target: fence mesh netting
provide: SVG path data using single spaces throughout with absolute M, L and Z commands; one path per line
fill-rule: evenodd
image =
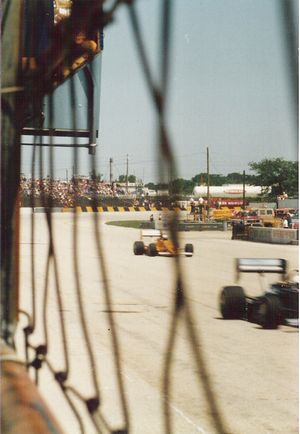
M 72 229 L 69 241 L 72 299 L 78 308 L 77 325 L 82 337 L 83 369 L 89 378 L 81 386 L 75 381 L 77 375 L 72 358 L 74 343 L 71 338 L 72 326 L 68 318 L 70 305 L 66 298 L 68 287 L 61 277 L 60 264 L 62 260 L 60 253 L 61 244 L 54 236 L 51 189 L 55 188 L 54 175 L 57 162 L 55 138 L 59 135 L 71 138 L 72 156 L 74 172 L 78 173 L 80 165 L 80 137 L 86 137 L 88 141 L 84 146 L 89 150 L 90 157 L 91 189 L 97 192 L 97 171 L 94 147 L 97 134 L 95 100 L 101 98 L 95 88 L 95 76 L 100 73 L 96 63 L 103 50 L 103 33 L 108 25 L 114 26 L 114 16 L 119 7 L 126 8 L 144 78 L 156 116 L 160 173 L 169 173 L 172 180 L 176 178 L 177 170 L 166 122 L 172 35 L 172 0 L 162 0 L 160 6 L 160 63 L 159 80 L 155 79 L 149 61 L 135 1 L 117 0 L 113 1 L 89 0 L 29 0 L 19 1 L 3 0 L 2 5 L 2 140 L 1 163 L 1 334 L 4 342 L 24 355 L 27 373 L 38 386 L 41 370 L 48 370 L 52 382 L 56 384 L 73 415 L 80 433 L 91 433 L 91 429 L 99 433 L 128 433 L 131 426 L 131 410 L 125 389 L 117 327 L 115 323 L 111 295 L 111 282 L 107 265 L 108 258 L 104 248 L 100 219 L 97 213 L 93 213 L 93 237 L 99 275 L 98 292 L 95 296 L 103 299 L 110 336 L 112 355 L 110 361 L 119 413 L 117 426 L 109 415 L 110 402 L 105 402 L 98 359 L 102 357 L 95 348 L 92 327 L 88 320 L 88 314 L 80 265 L 81 238 L 78 230 L 80 213 L 72 213 Z M 179 325 L 185 327 L 190 347 L 190 355 L 196 367 L 198 386 L 206 400 L 213 430 L 217 432 L 226 432 L 223 416 L 213 393 L 199 333 L 195 325 L 185 282 L 182 262 L 179 255 L 173 258 L 174 283 L 168 336 L 165 346 L 161 387 L 163 427 L 167 434 L 175 432 L 169 402 L 173 382 L 172 369 Z M 34 194 L 37 179 L 45 179 L 45 173 L 50 174 L 47 186 L 41 189 L 39 203 L 45 210 L 43 217 L 48 239 L 43 240 L 47 258 L 43 270 L 37 268 L 38 245 L 41 241 L 37 214 L 30 213 L 29 268 L 30 280 L 21 285 L 19 295 L 19 204 L 20 162 L 22 139 L 25 135 L 34 136 L 31 151 L 31 209 L 36 206 Z M 62 85 L 67 86 L 68 100 L 65 104 L 71 106 L 71 116 L 68 130 L 57 131 L 53 93 Z M 78 125 L 76 76 L 80 73 L 84 83 L 88 104 L 84 129 Z M 72 190 L 67 192 L 70 203 L 74 208 L 79 204 L 80 180 L 73 176 Z M 179 245 L 176 212 L 169 215 L 169 227 L 174 245 Z M 21 350 L 14 339 L 21 327 L 24 339 Z M 22 304 L 22 294 L 25 290 L 31 293 L 26 308 Z M 47 123 L 45 127 L 44 99 L 47 94 Z M 90 206 L 97 208 L 97 194 L 93 194 Z M 52 347 L 58 348 L 59 358 L 53 358 Z M 56 318 L 55 328 L 50 319 L 50 314 Z M 36 283 L 42 272 L 42 286 Z

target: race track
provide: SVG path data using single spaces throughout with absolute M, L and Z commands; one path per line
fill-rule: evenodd
M 78 276 L 91 341 L 96 360 L 96 369 L 100 387 L 102 414 L 115 429 L 122 426 L 123 420 L 113 360 L 112 331 L 108 318 L 112 314 L 120 347 L 121 375 L 124 382 L 130 420 L 130 434 L 170 434 L 165 426 L 164 407 L 170 412 L 174 434 L 215 433 L 216 429 L 201 378 L 203 372 L 195 362 L 193 349 L 189 340 L 184 313 L 178 317 L 175 342 L 172 348 L 172 368 L 169 373 L 171 392 L 168 398 L 162 398 L 163 367 L 166 359 L 166 347 L 172 320 L 176 290 L 174 271 L 175 259 L 166 257 L 133 256 L 133 242 L 139 239 L 139 230 L 105 225 L 106 220 L 149 218 L 149 213 L 113 213 L 97 214 L 88 213 L 78 215 Z M 218 307 L 218 297 L 222 286 L 234 284 L 234 257 L 278 257 L 288 259 L 290 268 L 298 268 L 298 246 L 272 245 L 231 240 L 230 232 L 180 232 L 181 243 L 192 242 L 196 253 L 192 258 L 183 257 L 181 261 L 184 277 L 184 289 L 192 314 L 190 318 L 198 336 L 197 349 L 204 359 L 211 384 L 211 391 L 225 427 L 225 432 L 232 434 L 298 433 L 298 329 L 284 326 L 276 330 L 263 330 L 257 325 L 241 321 L 225 321 L 221 319 Z M 86 340 L 80 328 L 72 238 L 74 222 L 72 213 L 54 213 L 52 217 L 56 253 L 70 356 L 70 383 L 77 385 L 85 396 L 90 397 L 93 393 L 91 370 L 87 356 Z M 44 340 L 42 308 L 48 246 L 48 232 L 44 213 L 35 214 L 35 239 L 34 246 L 37 306 L 36 331 L 32 338 L 32 343 L 39 344 Z M 80 433 L 79 425 L 47 368 L 41 370 L 40 384 L 43 395 L 67 433 L 74 434 Z M 47 319 L 49 326 L 49 357 L 57 369 L 63 369 L 64 364 L 52 262 L 50 266 Z M 31 275 L 30 256 L 32 249 L 30 230 L 30 213 L 21 214 L 21 298 L 20 307 L 31 313 Z M 242 275 L 242 285 L 249 294 L 259 294 L 261 290 L 257 275 Z M 94 220 L 98 220 L 107 276 L 101 269 L 100 255 L 95 243 Z M 92 424 L 83 417 L 87 434 L 96 432 Z M 105 287 L 110 290 L 111 304 L 106 304 Z M 277 276 L 268 276 L 269 281 L 276 280 Z M 22 337 L 19 331 L 19 343 L 22 348 Z

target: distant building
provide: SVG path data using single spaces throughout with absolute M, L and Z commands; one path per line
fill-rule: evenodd
M 157 194 L 155 190 L 147 189 L 147 191 L 143 193 L 147 193 L 145 194 L 151 196 L 156 196 Z
M 128 191 L 128 194 L 136 194 L 137 190 L 137 184 L 135 183 L 127 182 L 129 183 L 124 182 L 120 182 L 116 181 L 116 186 L 120 189 L 126 194 Z
M 167 196 L 169 195 L 169 191 L 166 189 L 164 190 L 158 190 L 157 193 L 158 196 Z
M 227 198 L 239 198 L 243 196 L 243 184 L 226 184 L 228 185 L 216 186 L 209 186 L 209 193 L 210 197 Z M 266 191 L 267 187 L 249 185 L 245 185 L 245 197 L 257 197 L 262 194 L 262 190 Z M 193 192 L 194 196 L 199 197 L 207 197 L 207 186 L 195 186 Z

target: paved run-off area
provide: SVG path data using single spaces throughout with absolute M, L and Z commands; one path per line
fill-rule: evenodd
M 133 242 L 139 239 L 139 230 L 106 225 L 104 221 L 129 218 L 137 219 L 137 213 L 95 215 L 88 213 L 78 215 L 78 274 L 81 284 L 83 304 L 95 357 L 100 387 L 102 414 L 115 429 L 123 425 L 111 344 L 112 331 L 108 319 L 108 311 L 112 312 L 120 345 L 121 363 L 121 375 L 124 382 L 130 420 L 130 432 L 136 434 L 167 434 L 164 423 L 163 400 L 161 393 L 167 340 L 171 324 L 175 292 L 174 259 L 162 257 L 133 256 Z M 226 426 L 226 432 L 236 434 L 298 433 L 298 329 L 281 327 L 277 330 L 263 330 L 257 325 L 241 321 L 225 321 L 221 319 L 218 307 L 218 296 L 222 286 L 234 283 L 234 257 L 278 257 L 287 259 L 291 268 L 298 268 L 298 247 L 238 241 L 232 241 L 229 232 L 191 232 L 179 233 L 183 243 L 188 242 L 194 243 L 195 253 L 192 258 L 182 258 L 186 290 L 193 316 L 193 323 L 199 335 L 198 345 L 204 355 L 210 376 L 212 388 Z M 167 404 L 173 423 L 173 432 L 177 434 L 208 433 L 216 432 L 210 417 L 209 409 L 187 334 L 183 315 L 178 320 L 172 367 L 170 374 L 171 392 Z M 93 390 L 85 342 L 79 326 L 78 301 L 75 295 L 74 248 L 72 241 L 74 222 L 72 213 L 52 214 L 55 246 L 70 355 L 70 382 L 78 387 L 86 397 L 91 397 Z M 45 214 L 36 214 L 34 248 L 37 303 L 36 333 L 31 337 L 33 344 L 43 343 L 42 303 L 48 247 L 48 235 Z M 67 433 L 80 434 L 80 426 L 46 368 L 41 371 L 40 384 L 42 393 Z M 30 230 L 31 214 L 21 212 L 20 308 L 31 312 L 31 272 L 30 257 L 32 249 Z M 57 309 L 57 298 L 54 290 L 53 263 L 50 267 L 47 319 L 49 326 L 49 358 L 58 371 L 64 366 Z M 94 218 L 98 219 L 112 304 L 108 307 L 104 293 L 103 275 L 95 242 Z M 261 290 L 257 275 L 243 275 L 241 282 L 249 294 L 259 294 Z M 92 434 L 96 431 L 87 419 L 85 433 Z M 144 219 L 149 217 L 147 213 L 141 213 L 139 218 Z M 278 279 L 276 275 L 267 277 L 269 281 Z M 19 332 L 20 349 L 23 339 Z M 21 324 L 27 324 L 21 315 Z

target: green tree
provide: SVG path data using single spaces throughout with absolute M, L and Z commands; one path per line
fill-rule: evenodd
M 195 187 L 197 185 L 201 185 L 205 184 L 206 186 L 207 178 L 207 173 L 200 173 L 192 177 L 192 181 Z
M 170 184 L 169 188 L 171 193 L 177 195 L 187 194 L 191 194 L 193 189 L 193 185 L 192 181 L 183 179 L 182 178 L 178 178 L 178 179 L 173 180 Z
M 275 197 L 284 193 L 287 193 L 289 197 L 298 197 L 298 161 L 288 161 L 281 158 L 277 158 L 275 159 L 264 159 L 259 162 L 253 162 L 249 163 L 249 168 L 257 173 L 254 184 L 267 187 L 271 187 L 271 196 Z
M 239 172 L 232 172 L 234 173 L 229 173 L 226 177 L 226 183 L 229 184 L 242 184 L 243 182 L 243 174 Z
M 136 176 L 134 175 L 129 175 L 128 178 L 128 182 L 133 183 L 137 182 L 136 181 Z M 122 182 L 122 183 L 126 182 L 126 175 L 119 175 L 118 182 Z
M 193 193 L 193 189 L 195 185 L 194 184 L 191 180 L 185 180 L 184 190 L 184 194 L 188 194 L 189 195 Z
M 222 175 L 218 174 L 211 174 L 210 177 L 210 185 L 219 186 L 221 186 L 226 183 L 226 177 Z
M 155 190 L 157 189 L 157 185 L 152 182 L 148 182 L 150 183 L 145 184 L 145 187 L 151 190 Z
M 225 177 L 226 184 L 243 184 L 244 180 L 243 177 L 244 179 L 243 173 L 239 172 L 228 173 Z M 256 184 L 257 178 L 257 176 L 248 174 L 245 174 L 245 183 L 247 184 L 254 185 L 258 185 Z
M 218 174 L 210 174 L 209 178 L 210 182 L 210 185 L 219 186 L 220 186 L 226 183 L 226 176 Z M 194 186 L 197 185 L 206 185 L 207 183 L 207 173 L 202 173 L 195 175 L 192 179 Z

